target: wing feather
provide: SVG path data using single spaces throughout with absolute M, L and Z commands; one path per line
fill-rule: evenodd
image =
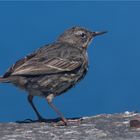
M 55 58 L 54 58 L 47 60 L 43 62 L 32 61 L 28 61 L 23 64 L 14 70 L 14 72 L 10 75 L 32 75 L 49 74 L 58 73 L 62 72 L 75 70 L 77 68 L 81 65 L 79 61 L 71 61 L 66 59 L 62 59 L 62 58 L 57 57 Z

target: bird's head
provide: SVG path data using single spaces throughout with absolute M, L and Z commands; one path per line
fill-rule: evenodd
M 92 40 L 95 36 L 100 35 L 106 33 L 106 31 L 96 32 L 88 31 L 90 30 L 81 27 L 75 26 L 77 27 L 73 27 L 67 30 L 61 35 L 58 37 L 58 41 L 62 42 L 69 43 L 75 46 L 84 48 L 85 49 L 86 49 Z

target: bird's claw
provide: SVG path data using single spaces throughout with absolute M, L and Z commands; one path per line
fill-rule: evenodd
M 65 120 L 61 120 L 57 122 L 53 123 L 54 128 L 55 127 L 60 126 L 67 126 L 69 124 L 80 124 L 82 121 L 81 117 L 80 119 L 68 119 L 64 121 Z

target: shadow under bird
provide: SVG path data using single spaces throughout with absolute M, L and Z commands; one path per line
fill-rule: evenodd
M 75 26 L 65 31 L 58 37 L 56 41 L 48 45 L 42 47 L 18 61 L 12 66 L 8 69 L 6 73 L 0 78 L 0 83 L 11 83 L 16 86 L 27 91 L 28 93 L 28 100 L 40 121 L 44 119 L 42 117 L 33 103 L 33 96 L 41 96 L 45 98 L 52 109 L 58 114 L 62 121 L 66 126 L 67 120 L 63 115 L 56 107 L 52 102 L 53 98 L 57 96 L 62 94 L 71 88 L 83 78 L 87 72 L 88 66 L 88 59 L 87 50 L 88 46 L 91 41 L 95 36 L 100 35 L 106 33 L 106 31 L 100 32 L 93 32 L 85 28 Z

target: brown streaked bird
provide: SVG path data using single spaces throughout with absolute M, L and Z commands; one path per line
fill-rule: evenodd
M 28 93 L 28 100 L 40 121 L 44 119 L 42 117 L 33 103 L 33 96 L 41 96 L 45 98 L 50 106 L 59 116 L 62 120 L 65 125 L 67 124 L 67 120 L 63 115 L 56 107 L 52 102 L 53 98 L 57 96 L 62 94 L 72 87 L 84 77 L 87 71 L 88 67 L 88 59 L 87 50 L 88 46 L 91 41 L 95 36 L 100 35 L 106 33 L 106 31 L 100 32 L 93 32 L 88 30 L 88 29 L 76 26 L 69 29 L 65 31 L 58 37 L 56 41 L 48 45 L 42 47 L 18 61 L 11 67 L 8 70 L 0 79 L 0 83 L 11 83 L 18 87 L 27 91 Z

